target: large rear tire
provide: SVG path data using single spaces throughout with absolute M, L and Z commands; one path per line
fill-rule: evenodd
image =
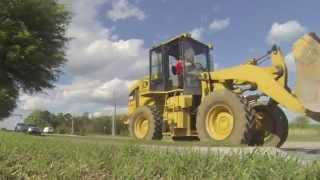
M 162 137 L 162 132 L 163 122 L 162 115 L 156 106 L 141 106 L 143 107 L 139 107 L 136 111 L 131 117 L 129 121 L 129 131 L 131 136 L 137 139 L 144 140 L 161 140 L 163 136 Z
M 263 145 L 266 146 L 281 147 L 285 142 L 288 136 L 288 120 L 285 114 L 281 108 L 276 105 L 271 105 L 269 106 L 263 106 L 255 108 L 258 114 L 260 113 L 262 119 L 260 120 L 262 125 L 262 129 L 260 131 L 260 137 L 263 142 Z
M 247 104 L 236 94 L 228 90 L 214 92 L 210 95 L 206 97 L 199 107 L 197 115 L 197 120 L 196 125 L 199 138 L 202 141 L 206 141 L 217 142 L 228 145 L 237 145 L 244 144 L 251 145 L 253 135 L 252 128 L 252 124 L 254 120 L 254 115 L 251 114 L 251 111 L 248 111 Z

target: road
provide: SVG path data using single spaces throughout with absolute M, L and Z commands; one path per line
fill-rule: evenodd
M 275 155 L 279 155 L 285 157 L 290 157 L 297 158 L 300 162 L 304 163 L 308 163 L 312 162 L 316 160 L 320 160 L 320 142 L 307 142 L 289 141 L 284 144 L 281 148 L 267 147 L 224 147 L 200 146 L 184 147 L 176 146 L 154 145 L 141 145 L 147 149 L 158 150 L 162 149 L 167 151 L 167 150 L 175 152 L 186 152 L 193 151 L 203 153 L 213 152 L 214 153 L 219 153 L 225 155 L 229 155 L 235 153 L 244 155 L 249 154 L 255 152 L 266 153 Z
M 320 160 L 320 143 L 319 141 L 309 142 L 303 141 L 305 142 L 291 141 L 287 141 L 280 150 L 288 154 L 299 158 L 300 159 L 311 161 L 316 160 Z

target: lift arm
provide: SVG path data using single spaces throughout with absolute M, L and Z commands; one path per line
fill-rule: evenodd
M 238 81 L 249 82 L 255 84 L 259 90 L 269 96 L 281 105 L 294 112 L 303 113 L 307 112 L 304 105 L 293 95 L 288 91 L 282 81 L 275 80 L 275 75 L 269 72 L 272 71 L 272 68 L 265 68 L 253 65 L 247 64 L 246 65 L 242 65 L 231 68 L 226 69 L 213 72 L 210 73 L 212 79 L 217 81 L 234 80 Z M 273 70 L 276 71 L 276 68 Z

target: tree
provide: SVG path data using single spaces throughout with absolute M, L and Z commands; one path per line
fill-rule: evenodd
M 68 113 L 60 113 L 54 114 L 48 111 L 35 110 L 23 121 L 27 124 L 32 124 L 41 127 L 49 126 L 53 127 L 54 131 L 61 134 L 68 133 L 72 133 L 72 120 L 74 127 L 74 133 L 79 135 L 94 134 L 111 134 L 112 128 L 112 121 L 113 117 L 109 116 L 93 117 L 89 118 L 88 113 L 85 113 L 81 116 L 73 116 Z M 117 135 L 123 135 L 127 136 L 129 134 L 127 124 L 126 126 L 124 122 L 128 120 L 128 116 L 124 114 L 119 114 L 116 118 L 116 128 Z
M 18 96 L 18 93 L 16 89 L 11 86 L 8 86 L 1 84 L 1 76 L 0 78 L 0 120 L 5 117 L 8 117 L 12 111 L 16 106 L 16 100 Z
M 54 132 L 55 131 L 58 133 L 62 134 L 71 132 L 70 129 L 70 127 L 68 127 L 68 120 L 69 122 L 72 118 L 71 114 L 67 114 L 59 113 L 54 116 L 56 118 L 52 121 L 51 122 L 52 124 L 50 125 L 54 128 Z
M 64 6 L 58 3 L 57 0 L 1 0 L 0 3 L 0 89 L 0 119 L 8 117 L 16 106 L 16 101 L 20 91 L 28 93 L 34 93 L 42 91 L 47 88 L 54 88 L 53 84 L 57 79 L 61 71 L 61 67 L 65 62 L 65 46 L 68 41 L 66 35 L 66 31 L 70 18 L 69 13 L 65 10 Z
M 293 121 L 293 124 L 298 127 L 303 128 L 308 126 L 309 124 L 309 118 L 305 116 L 300 116 L 296 117 Z
M 93 125 L 93 129 L 94 133 L 105 134 L 111 134 L 112 128 L 112 118 L 109 116 L 103 116 L 101 117 L 94 117 L 92 120 Z
M 36 125 L 40 127 L 51 126 L 55 120 L 55 115 L 50 113 L 51 112 L 47 111 L 35 110 L 37 111 L 33 111 L 24 121 L 25 123 L 30 124 Z

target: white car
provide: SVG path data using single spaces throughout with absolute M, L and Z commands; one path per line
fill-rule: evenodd
M 55 130 L 51 127 L 46 127 L 43 129 L 43 133 L 53 133 L 54 131 Z

